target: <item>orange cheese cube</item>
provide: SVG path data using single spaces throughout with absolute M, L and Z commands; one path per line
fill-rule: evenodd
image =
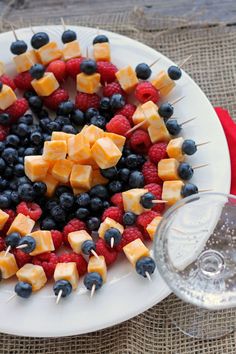
M 73 193 L 74 195 L 78 195 L 87 191 L 87 189 L 77 188 L 71 188 L 73 189 Z
M 47 282 L 47 278 L 44 271 L 43 267 L 38 265 L 28 264 L 26 264 L 16 272 L 16 275 L 19 281 L 26 282 L 32 285 L 32 291 L 34 292 L 40 290 Z
M 129 93 L 135 88 L 138 83 L 138 79 L 134 70 L 131 66 L 128 66 L 121 69 L 115 74 L 123 90 Z
M 0 210 L 0 229 L 1 231 L 9 218 L 9 215 L 1 209 Z
M 59 86 L 59 84 L 56 78 L 52 72 L 46 72 L 43 77 L 38 80 L 34 79 L 31 83 L 34 89 L 39 96 L 48 96 L 52 94 Z
M 55 250 L 52 238 L 51 233 L 50 231 L 38 230 L 39 231 L 32 232 L 30 235 L 31 237 L 35 239 L 36 245 L 35 249 L 30 253 L 31 256 L 35 256 L 43 253 L 53 251 Z
M 91 188 L 92 176 L 92 167 L 88 165 L 84 165 L 74 164 L 72 168 L 70 179 L 71 186 L 74 188 L 81 188 L 87 190 Z
M 51 141 L 45 141 L 43 150 L 43 154 L 42 156 L 44 160 L 53 161 L 60 160 L 64 160 L 66 156 L 67 152 L 67 145 L 66 141 L 62 140 L 55 140 Z
M 161 216 L 159 216 L 155 217 L 147 226 L 146 229 L 151 239 L 152 240 L 153 240 L 158 226 L 162 218 Z
M 171 79 L 170 78 L 167 73 L 163 70 L 161 72 L 157 74 L 157 75 L 151 82 L 154 87 L 158 90 L 159 90 L 161 96 L 167 96 L 175 86 L 175 82 Z
M 91 256 L 93 257 L 90 257 L 88 265 L 88 271 L 89 273 L 96 272 L 100 274 L 103 280 L 103 282 L 106 282 L 107 274 L 107 269 L 105 259 L 103 256 L 98 256 L 100 257 Z
M 0 62 L 0 76 L 2 76 L 4 74 L 5 70 L 5 66 L 3 62 L 1 60 Z
M 73 166 L 73 162 L 69 160 L 63 159 L 65 160 L 58 160 L 54 165 L 51 171 L 52 176 L 57 180 L 62 183 L 66 183 L 70 181 L 69 180 L 71 172 Z
M 139 188 L 134 188 L 136 189 L 131 189 L 124 192 L 122 192 L 122 194 L 124 209 L 126 212 L 129 211 L 133 212 L 134 214 L 139 215 L 145 211 L 145 210 L 141 204 L 140 202 L 140 198 L 146 193 L 149 191 L 147 189 Z
M 20 213 L 19 213 L 14 220 L 11 225 L 8 231 L 7 230 L 7 235 L 8 235 L 13 232 L 17 232 L 22 236 L 24 236 L 30 233 L 32 230 L 35 224 L 35 221 L 31 219 L 31 218 Z
M 69 262 L 67 263 L 58 263 L 56 266 L 54 273 L 54 279 L 55 281 L 62 280 L 67 280 L 71 285 L 74 291 L 78 286 L 79 276 L 77 269 L 77 266 L 75 262 Z
M 167 146 L 167 150 L 166 148 L 167 153 L 170 158 L 174 158 L 179 161 L 181 162 L 184 161 L 185 156 L 184 155 L 182 149 L 182 147 L 184 140 L 182 137 L 180 137 L 170 140 Z
M 68 139 L 68 155 L 70 159 L 81 164 L 90 164 L 92 157 L 90 148 L 90 144 L 88 138 L 84 135 L 80 133 Z
M 168 158 L 170 159 L 163 159 L 159 161 L 158 166 L 158 175 L 163 181 L 167 181 L 176 180 L 180 179 L 178 172 L 179 163 L 176 159 L 172 158 Z
M 163 142 L 167 142 L 171 140 L 171 136 L 168 131 L 164 123 L 164 121 L 159 127 L 153 124 L 151 124 L 148 128 L 148 130 L 149 136 L 153 144 L 154 143 L 159 142 L 159 141 Z
M 110 138 L 105 137 L 97 140 L 92 147 L 91 151 L 93 157 L 95 161 L 101 169 L 104 169 L 109 168 L 116 165 L 122 155 L 121 151 L 119 149 Z
M 54 166 L 57 161 L 47 161 L 47 162 L 49 166 L 48 171 L 47 169 L 47 174 L 53 174 L 51 173 Z M 62 160 L 57 160 L 60 161 Z
M 106 219 L 101 223 L 99 228 L 98 231 L 99 237 L 104 239 L 105 233 L 108 229 L 113 228 L 115 228 L 119 230 L 121 234 L 123 234 L 124 228 L 121 224 L 112 219 L 108 217 L 106 217 Z
M 100 86 L 100 75 L 99 73 L 95 73 L 91 75 L 87 75 L 83 73 L 81 73 L 77 75 L 76 79 L 77 85 L 77 89 L 78 91 L 90 94 L 97 92 Z
M 107 184 L 109 180 L 102 176 L 100 170 L 93 170 L 92 173 L 92 180 L 91 187 L 92 187 L 99 184 Z
M 144 121 L 146 122 L 142 125 L 142 129 L 147 129 L 149 125 L 149 122 L 148 122 L 146 117 L 145 117 L 142 107 L 140 106 L 142 105 L 138 106 L 133 115 L 132 118 L 134 125 L 136 125 Z
M 91 148 L 93 145 L 96 141 L 104 136 L 104 131 L 100 128 L 94 125 L 89 125 L 91 126 L 83 126 L 85 127 L 81 130 L 80 134 L 83 134 L 89 141 Z
M 78 254 L 82 253 L 82 250 L 81 250 L 83 242 L 84 242 L 88 240 L 92 240 L 92 238 L 85 230 L 81 230 L 79 231 L 75 231 L 68 234 L 68 241 L 73 251 Z
M 134 267 L 135 267 L 136 263 L 140 258 L 149 256 L 150 253 L 149 250 L 140 239 L 136 239 L 123 247 L 123 250 L 127 258 Z
M 104 137 L 107 137 L 111 139 L 119 149 L 121 151 L 122 151 L 125 143 L 126 139 L 125 137 L 114 133 L 106 132 L 104 133 Z
M 158 112 L 158 108 L 156 104 L 155 104 L 151 101 L 147 101 L 147 102 L 141 105 L 141 107 L 140 107 L 145 117 L 148 122 L 148 125 L 152 124 L 156 124 L 156 121 L 160 119 L 163 119 L 159 116 Z
M 31 50 L 19 55 L 16 55 L 13 59 L 14 62 L 16 67 L 17 72 L 20 73 L 27 71 L 35 64 L 39 62 L 34 50 Z
M 106 42 L 102 43 L 97 43 L 93 45 L 93 49 L 94 57 L 96 61 L 109 61 L 111 60 L 110 49 L 110 44 Z
M 3 84 L 2 89 L 0 92 L 0 109 L 3 110 L 4 110 L 13 104 L 17 99 L 17 98 L 14 92 L 11 88 L 12 87 L 6 86 L 8 85 Z
M 42 156 L 38 155 L 32 156 L 34 155 L 30 156 L 26 156 L 24 159 L 24 167 L 26 176 L 32 181 L 41 181 L 41 179 L 45 177 L 49 168 L 49 163 L 42 158 Z
M 49 43 L 43 46 L 37 50 L 37 54 L 40 59 L 40 60 L 43 65 L 47 65 L 48 64 L 52 61 L 58 59 L 60 59 L 62 55 L 62 52 L 58 47 L 56 42 L 49 42 Z
M 68 142 L 68 140 L 72 137 L 74 137 L 74 134 L 71 134 L 57 131 L 53 131 L 52 135 L 51 136 L 51 141 L 56 140 L 63 140 L 67 142 Z
M 163 200 L 167 201 L 167 205 L 170 206 L 171 206 L 177 202 L 178 201 L 182 199 L 182 194 L 181 194 L 184 183 L 180 180 L 176 180 L 174 181 L 166 181 L 163 183 L 162 196 L 162 200 Z
M 42 182 L 44 182 L 46 184 L 47 188 L 46 196 L 51 197 L 52 197 L 59 183 L 59 181 L 52 176 L 52 175 L 48 173 L 42 180 Z
M 79 42 L 76 40 L 73 41 L 65 44 L 62 50 L 62 55 L 64 60 L 66 61 L 70 59 L 77 58 L 81 56 L 81 51 Z
M 12 253 L 9 253 L 5 255 L 5 251 L 1 251 L 3 252 L 0 252 L 0 270 L 1 276 L 3 279 L 7 279 L 15 275 L 18 270 L 18 267 L 16 262 L 15 257 Z

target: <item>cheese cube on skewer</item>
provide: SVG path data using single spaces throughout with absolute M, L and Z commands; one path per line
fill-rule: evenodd
M 47 280 L 43 267 L 38 265 L 28 264 L 26 264 L 16 272 L 16 275 L 19 281 L 25 282 L 31 284 L 32 286 L 32 291 L 34 292 L 39 290 L 46 284 Z
M 152 240 L 153 240 L 158 226 L 162 218 L 161 216 L 159 216 L 155 217 L 147 226 L 146 229 L 151 239 Z
M 13 232 L 17 232 L 22 236 L 24 236 L 30 233 L 32 230 L 35 224 L 35 221 L 31 219 L 31 218 L 20 213 L 19 213 L 14 220 L 11 225 L 8 231 L 7 230 L 7 235 L 8 235 Z
M 31 256 L 35 256 L 43 253 L 53 251 L 55 250 L 52 238 L 51 233 L 50 231 L 39 230 L 34 232 L 28 235 L 35 239 L 36 245 L 35 249 L 30 253 Z
M 118 134 L 107 132 L 105 132 L 104 135 L 104 137 L 107 137 L 111 139 L 119 149 L 121 151 L 122 151 L 125 143 L 126 139 L 125 137 Z
M 94 57 L 96 61 L 109 61 L 111 60 L 110 49 L 110 44 L 106 42 L 102 43 L 97 43 L 93 45 L 93 47 Z
M 84 165 L 74 164 L 72 168 L 70 179 L 71 186 L 74 188 L 81 188 L 87 190 L 91 188 L 92 178 L 92 167 L 89 165 Z
M 146 122 L 142 125 L 142 129 L 147 129 L 149 125 L 149 122 L 148 122 L 146 117 L 145 117 L 142 107 L 140 106 L 142 105 L 138 106 L 132 117 L 132 118 L 134 125 L 136 125 L 144 121 Z
M 136 263 L 140 258 L 149 256 L 150 253 L 149 250 L 140 239 L 136 239 L 125 246 L 124 245 L 123 250 L 126 256 L 132 265 L 135 267 Z
M 184 140 L 182 137 L 177 137 L 179 138 L 171 139 L 169 142 L 166 149 L 167 153 L 170 158 L 174 158 L 179 161 L 181 162 L 184 161 L 185 156 L 184 155 L 182 149 L 182 147 Z
M 87 75 L 83 73 L 79 73 L 76 78 L 77 86 L 77 90 L 84 93 L 91 94 L 97 92 L 100 86 L 100 77 L 101 77 L 99 73 L 95 73 L 91 75 Z
M 180 179 L 178 172 L 179 163 L 176 159 L 172 158 L 168 158 L 170 159 L 163 159 L 159 161 L 158 166 L 158 176 L 164 181 L 176 180 Z
M 10 87 L 6 85 L 4 83 L 0 92 L 0 109 L 3 110 L 7 109 L 10 106 L 17 100 L 17 98 L 14 92 L 11 87 Z
M 118 162 L 122 155 L 121 151 L 119 149 L 110 138 L 105 137 L 97 140 L 92 147 L 91 151 L 94 159 L 98 166 L 102 169 L 110 168 L 111 167 L 115 166 Z
M 113 228 L 115 228 L 119 230 L 121 234 L 123 233 L 124 229 L 123 225 L 122 225 L 114 220 L 108 217 L 106 217 L 106 219 L 101 223 L 99 228 L 98 231 L 99 237 L 104 239 L 105 233 L 108 229 Z
M 1 209 L 0 210 L 0 229 L 1 231 L 4 227 L 6 223 L 9 218 L 9 215 Z
M 79 231 L 75 231 L 68 234 L 68 240 L 73 251 L 78 254 L 82 253 L 82 251 L 81 249 L 84 242 L 88 240 L 92 240 L 92 238 L 85 230 L 81 230 Z
M 43 77 L 37 80 L 37 79 L 32 80 L 31 84 L 36 92 L 39 96 L 48 96 L 52 94 L 59 86 L 59 84 L 56 78 L 52 72 L 46 72 Z
M 149 191 L 146 189 L 138 188 L 134 188 L 136 189 L 131 189 L 124 192 L 122 192 L 122 194 L 124 209 L 126 212 L 129 211 L 133 212 L 134 214 L 139 215 L 145 211 L 145 210 L 141 204 L 140 202 L 140 198 L 146 193 Z
M 182 194 L 181 194 L 184 183 L 180 180 L 175 180 L 173 181 L 165 181 L 163 184 L 162 195 L 162 199 L 167 201 L 167 205 L 170 206 L 174 204 L 178 201 L 182 199 Z
M 42 158 L 44 157 L 38 155 L 34 156 L 33 155 L 31 156 L 26 156 L 24 159 L 24 163 L 25 173 L 28 178 L 32 181 L 41 181 L 46 175 L 49 168 L 49 163 Z
M 3 252 L 0 252 L 0 270 L 1 276 L 3 279 L 7 279 L 15 275 L 18 270 L 18 267 L 16 262 L 15 257 L 12 253 L 7 253 L 5 256 L 5 251 L 1 251 Z
M 158 90 L 159 90 L 161 96 L 163 97 L 168 95 L 175 86 L 176 85 L 175 83 L 163 69 L 161 72 L 157 74 L 155 78 L 151 81 L 152 85 Z
M 123 90 L 129 93 L 135 88 L 138 83 L 138 79 L 134 70 L 131 66 L 128 66 L 121 69 L 115 74 Z
M 63 59 L 66 61 L 70 59 L 77 58 L 81 56 L 81 51 L 79 42 L 76 40 L 73 41 L 65 44 L 62 50 Z
M 67 263 L 58 263 L 56 266 L 54 273 L 54 279 L 55 281 L 62 280 L 67 280 L 71 285 L 74 291 L 78 286 L 79 276 L 77 269 L 76 263 L 74 262 L 69 262 Z
M 98 256 L 100 257 L 91 256 L 93 257 L 90 257 L 88 265 L 88 271 L 89 273 L 96 272 L 100 274 L 103 280 L 103 282 L 106 282 L 107 274 L 107 269 L 105 259 L 103 256 Z
M 31 50 L 19 55 L 16 55 L 13 59 L 14 62 L 16 67 L 17 72 L 20 73 L 30 70 L 30 69 L 34 64 L 39 63 L 39 60 L 34 50 Z
M 43 65 L 47 65 L 48 64 L 52 61 L 58 59 L 60 59 L 62 55 L 62 52 L 58 47 L 57 43 L 52 41 L 53 42 L 50 42 L 38 49 L 36 52 L 41 61 Z

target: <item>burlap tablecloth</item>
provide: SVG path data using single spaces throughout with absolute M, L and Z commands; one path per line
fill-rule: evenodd
M 100 16 L 93 15 L 84 17 L 77 10 L 65 18 L 67 23 L 98 27 L 114 31 L 138 40 L 158 50 L 177 62 L 191 54 L 193 55 L 192 59 L 186 64 L 185 69 L 201 87 L 214 105 L 220 105 L 228 109 L 232 115 L 236 118 L 236 33 L 234 27 L 223 24 L 208 25 L 194 22 L 190 24 L 183 20 L 169 18 L 162 19 L 156 14 L 146 17 L 145 12 L 137 10 L 130 13 L 121 13 L 113 16 L 104 14 Z M 165 303 L 175 301 L 175 297 L 171 294 L 171 297 L 142 314 L 124 323 L 108 329 L 85 335 L 53 339 L 41 339 L 6 335 L 0 333 L 0 353 L 25 354 L 57 354 L 61 353 L 75 354 L 82 353 L 123 354 L 127 353 L 134 354 L 142 353 L 169 354 L 203 354 L 207 353 L 212 354 L 236 354 L 235 333 L 219 340 L 203 341 L 192 339 L 183 334 L 168 322 L 164 308 Z M 2 13 L 2 31 L 9 29 L 9 24 L 4 20 L 9 19 L 19 27 L 35 24 L 58 23 L 61 15 L 65 16 L 59 8 L 56 13 L 49 11 L 47 17 L 43 8 L 41 13 L 26 14 L 22 20 L 9 11 Z

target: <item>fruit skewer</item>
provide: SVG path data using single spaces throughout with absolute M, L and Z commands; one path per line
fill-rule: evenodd
M 85 275 L 84 280 L 84 284 L 86 288 L 90 291 L 91 291 L 90 295 L 92 299 L 95 292 L 96 291 L 101 288 L 102 285 L 106 282 L 107 276 L 107 268 L 105 260 L 103 256 L 96 257 L 92 256 L 89 260 L 88 267 L 88 273 Z

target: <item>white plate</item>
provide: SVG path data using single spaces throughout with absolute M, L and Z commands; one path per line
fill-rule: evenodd
M 91 300 L 81 281 L 78 290 L 69 297 L 56 305 L 54 296 L 52 292 L 52 283 L 27 300 L 16 298 L 7 303 L 6 301 L 12 293 L 14 282 L 2 283 L 0 294 L 0 331 L 11 334 L 44 337 L 63 336 L 87 333 L 120 323 L 146 310 L 166 297 L 171 292 L 156 270 L 151 282 L 139 277 L 123 257 L 108 271 L 108 282 L 101 288 Z M 228 148 L 223 131 L 215 112 L 209 101 L 201 90 L 185 72 L 182 77 L 177 83 L 176 87 L 168 98 L 169 102 L 183 95 L 186 97 L 175 106 L 175 114 L 181 122 L 196 115 L 198 119 L 184 126 L 182 135 L 187 138 L 192 138 L 198 143 L 210 140 L 210 144 L 200 147 L 197 153 L 189 159 L 193 165 L 209 163 L 208 167 L 196 170 L 192 182 L 197 184 L 200 189 L 213 189 L 214 191 L 229 192 L 230 184 L 230 164 Z M 151 63 L 160 56 L 161 60 L 153 67 L 154 74 L 161 69 L 167 69 L 172 63 L 169 59 L 152 49 L 138 42 L 117 34 L 100 30 L 100 32 L 108 35 L 111 44 L 112 60 L 119 68 L 129 64 L 134 67 L 141 62 Z M 12 32 L 0 34 L 1 52 L 1 60 L 7 63 L 7 72 L 11 74 L 15 73 L 12 56 L 9 50 L 10 45 L 14 38 Z M 96 29 L 82 27 L 70 26 L 76 31 L 84 53 L 87 46 L 92 54 L 92 38 L 98 33 Z M 35 31 L 45 31 L 50 35 L 50 39 L 56 40 L 61 47 L 60 37 L 62 32 L 62 26 L 45 26 L 43 27 L 35 27 Z M 29 43 L 33 32 L 29 29 L 16 30 L 18 37 Z

